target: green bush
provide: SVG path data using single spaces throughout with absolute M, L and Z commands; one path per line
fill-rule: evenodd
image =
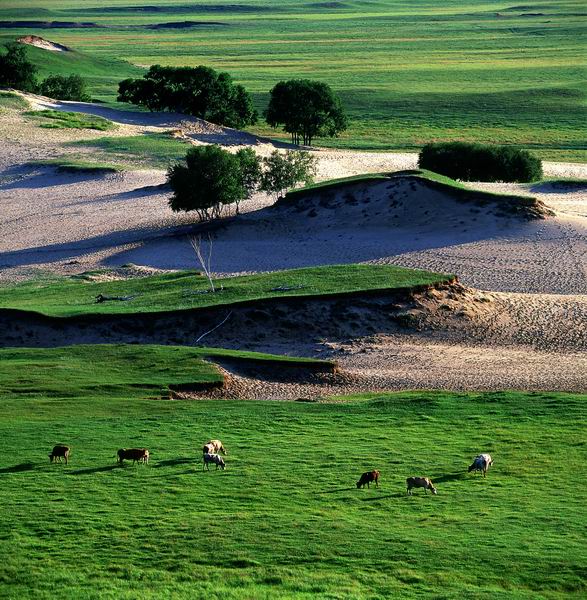
M 419 167 L 456 179 L 464 181 L 478 181 L 493 182 L 497 181 L 512 182 L 530 182 L 540 180 L 543 176 L 541 161 L 536 157 L 527 151 L 507 146 L 492 146 L 461 142 L 427 144 L 423 147 L 419 155 Z
M 40 85 L 40 93 L 51 98 L 62 100 L 75 101 L 82 101 L 87 102 L 91 100 L 86 88 L 86 81 L 80 76 L 75 74 L 66 77 L 59 75 L 52 75 L 46 78 Z

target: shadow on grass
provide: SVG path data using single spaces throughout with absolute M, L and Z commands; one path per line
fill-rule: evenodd
M 185 458 L 180 458 L 160 461 L 149 466 L 153 468 L 157 468 L 189 464 L 201 464 L 201 461 L 197 461 L 197 459 L 193 457 Z
M 403 497 L 407 494 L 403 493 L 401 493 L 397 492 L 399 493 L 385 495 L 383 496 L 375 496 L 361 499 L 362 501 L 367 502 L 373 502 L 386 499 L 397 498 Z
M 351 487 L 338 488 L 334 489 L 326 490 L 317 492 L 317 494 L 327 494 L 339 492 L 352 491 L 357 489 L 355 485 Z
M 439 475 L 435 477 L 431 477 L 432 482 L 436 485 L 436 484 L 451 481 L 463 479 L 465 478 L 466 473 L 461 471 L 447 474 Z
M 107 472 L 112 471 L 119 468 L 123 468 L 118 463 L 109 465 L 98 467 L 82 469 L 78 469 L 71 471 L 66 472 L 69 475 L 80 475 L 93 474 L 103 472 Z
M 28 462 L 24 462 L 26 463 L 22 463 L 12 466 L 8 467 L 0 468 L 0 475 L 5 474 L 24 472 L 34 470 L 36 467 L 34 463 Z

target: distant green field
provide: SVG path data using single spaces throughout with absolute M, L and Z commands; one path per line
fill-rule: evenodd
M 543 393 L 475 393 L 424 392 L 357 396 L 330 404 L 258 401 L 172 401 L 160 398 L 162 386 L 192 380 L 200 362 L 193 349 L 170 347 L 96 347 L 43 350 L 0 350 L 0 583 L 2 597 L 77 600 L 81 598 L 151 599 L 170 598 L 224 599 L 443 598 L 581 598 L 586 594 L 587 542 L 584 526 L 585 396 Z M 220 438 L 228 450 L 226 471 L 202 473 L 200 445 L 211 438 Z M 117 467 L 116 450 L 121 447 L 149 447 L 150 465 Z M 429 475 L 438 487 L 438 495 L 405 494 L 406 476 Z M 465 472 L 473 456 L 482 450 L 492 454 L 496 463 L 486 478 Z M 362 471 L 375 468 L 381 471 L 381 488 L 357 490 L 355 483 Z M 50 464 L 47 455 L 56 442 L 73 447 L 69 465 Z
M 45 280 L 32 280 L 21 284 L 0 286 L 0 307 L 37 312 L 50 316 L 63 317 L 90 314 L 126 314 L 144 312 L 163 312 L 225 305 L 267 298 L 300 297 L 345 294 L 366 291 L 407 288 L 450 280 L 453 276 L 389 265 L 366 265 L 352 264 L 298 269 L 269 273 L 220 279 L 216 281 L 216 287 L 222 286 L 223 290 L 213 294 L 201 292 L 209 287 L 205 277 L 186 271 L 135 279 L 99 282 L 79 277 L 58 278 Z M 95 299 L 99 294 L 121 297 L 132 296 L 130 301 L 111 301 L 96 303 Z M 292 288 L 284 291 L 273 289 L 283 286 Z
M 521 4 L 479 0 L 421 0 L 414 2 L 391 0 L 321 2 L 238 0 L 225 3 L 187 3 L 183 0 L 149 3 L 142 0 L 114 0 L 78 2 L 71 0 L 5 0 L 0 11 L 0 19 L 54 20 L 95 23 L 105 28 L 83 29 L 40 29 L 4 30 L 4 38 L 32 32 L 110 62 L 123 57 L 135 65 L 208 65 L 228 72 L 253 92 L 259 110 L 265 108 L 270 88 L 281 79 L 305 76 L 329 82 L 340 94 L 350 114 L 352 126 L 339 140 L 317 140 L 318 144 L 377 150 L 414 150 L 431 141 L 454 140 L 512 144 L 535 150 L 541 157 L 587 161 L 585 141 L 586 100 L 585 71 L 585 5 L 583 0 L 534 0 Z M 92 77 L 93 94 L 106 99 L 114 99 L 114 82 L 130 75 L 130 68 L 95 68 Z M 151 28 L 168 23 L 180 23 L 188 21 L 201 23 L 191 28 Z M 255 130 L 265 134 L 276 134 L 264 125 Z M 49 71 L 47 54 L 68 54 L 44 52 L 43 62 Z M 51 62 L 64 61 L 64 56 L 51 56 Z

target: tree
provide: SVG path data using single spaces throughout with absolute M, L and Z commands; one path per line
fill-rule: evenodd
M 35 92 L 37 89 L 36 73 L 37 69 L 32 63 L 28 61 L 25 47 L 21 44 L 14 42 L 4 44 L 6 49 L 6 53 L 0 56 L 0 86 L 10 87 L 27 92 Z
M 340 100 L 328 85 L 321 82 L 304 79 L 295 79 L 287 81 L 282 81 L 275 85 L 270 94 L 270 100 L 265 116 L 267 123 L 274 128 L 283 125 L 283 130 L 291 134 L 292 143 L 299 144 L 301 140 L 306 145 L 311 145 L 313 137 L 334 137 L 347 128 L 348 122 Z
M 174 193 L 168 203 L 173 211 L 196 211 L 202 220 L 221 217 L 223 206 L 245 199 L 247 194 L 240 171 L 240 161 L 236 156 L 225 151 L 217 145 L 189 148 L 185 158 L 185 165 L 177 164 L 169 168 L 167 175 L 168 181 Z
M 142 79 L 126 79 L 120 82 L 119 87 L 118 100 L 146 106 L 149 110 L 182 112 L 226 126 L 241 128 L 256 122 L 258 117 L 250 96 L 243 86 L 234 84 L 228 73 L 218 73 L 214 69 L 204 66 L 192 67 L 165 67 L 153 64 Z
M 249 199 L 255 192 L 259 185 L 262 174 L 261 165 L 261 161 L 252 148 L 242 148 L 235 155 L 239 163 L 239 175 L 241 184 L 244 190 L 245 194 L 243 199 Z M 239 212 L 239 206 L 240 200 L 235 200 L 237 215 Z
M 65 100 L 82 101 L 86 102 L 92 100 L 87 92 L 86 83 L 84 79 L 78 75 L 63 76 L 59 75 L 53 75 L 48 77 L 41 83 L 39 92 L 43 95 L 60 100 Z
M 308 184 L 312 182 L 314 176 L 316 171 L 316 158 L 307 152 L 299 151 L 287 151 L 283 155 L 276 149 L 270 156 L 263 159 L 263 164 L 265 169 L 261 177 L 260 189 L 268 193 L 274 193 L 278 199 L 282 198 L 285 192 L 300 183 Z

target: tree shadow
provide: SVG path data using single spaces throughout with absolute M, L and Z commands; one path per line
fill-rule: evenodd
M 123 467 L 117 463 L 115 464 L 98 467 L 82 469 L 79 469 L 67 472 L 68 475 L 80 475 L 93 474 L 103 472 L 107 472 L 112 471 L 119 468 Z
M 24 472 L 29 471 L 37 469 L 36 468 L 35 464 L 30 462 L 26 462 L 24 463 L 20 463 L 16 465 L 8 467 L 0 468 L 0 475 L 4 474 Z

